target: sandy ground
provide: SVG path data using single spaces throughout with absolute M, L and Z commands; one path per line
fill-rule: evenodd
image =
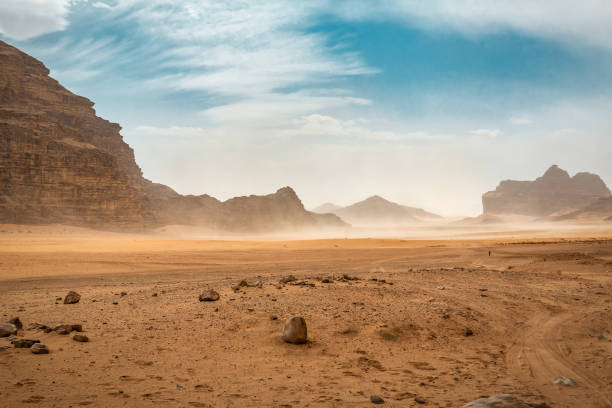
M 581 233 L 579 237 L 532 239 L 529 235 L 445 240 L 337 239 L 290 241 L 220 241 L 99 233 L 73 229 L 51 230 L 12 226 L 0 230 L 0 300 L 2 322 L 18 315 L 25 327 L 17 336 L 38 339 L 52 350 L 49 355 L 34 355 L 27 349 L 14 349 L 5 337 L 0 343 L 0 373 L 0 407 L 75 407 L 79 406 L 112 407 L 168 406 L 185 407 L 348 407 L 371 406 L 370 395 L 383 397 L 387 406 L 459 407 L 477 397 L 509 392 L 531 403 L 546 403 L 553 407 L 612 407 L 612 239 L 612 232 Z M 292 316 L 302 316 L 307 320 L 310 342 L 305 345 L 285 344 L 281 337 L 284 320 Z M 80 323 L 91 342 L 80 344 L 67 335 L 27 329 L 34 322 L 49 326 Z M 55 300 L 72 289 L 83 295 L 79 304 L 67 305 Z M 222 298 L 216 302 L 198 302 L 198 294 L 209 287 L 217 290 Z M 262 287 L 231 288 L 242 279 L 264 282 Z M 579 387 L 552 384 L 559 375 L 573 378 Z M 279 286 L 279 278 L 293 274 L 299 281 Z M 343 273 L 357 280 L 342 279 Z

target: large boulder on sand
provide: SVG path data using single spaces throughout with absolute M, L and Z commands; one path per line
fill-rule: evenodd
M 0 337 L 8 337 L 8 336 L 16 334 L 17 330 L 17 328 L 14 324 L 10 323 L 0 323 Z
M 532 408 L 531 405 L 524 402 L 509 394 L 498 394 L 492 396 L 488 398 L 482 398 L 471 402 L 463 406 L 463 408 Z
M 69 291 L 67 295 L 65 296 L 63 304 L 75 304 L 79 302 L 81 297 L 78 293 L 73 291 Z
M 301 317 L 292 317 L 286 321 L 283 331 L 283 340 L 288 343 L 297 344 L 303 344 L 307 342 L 307 328 L 305 320 Z
M 200 293 L 199 297 L 199 301 L 209 301 L 207 302 L 213 301 L 217 301 L 220 299 L 220 295 L 214 290 L 210 289 Z

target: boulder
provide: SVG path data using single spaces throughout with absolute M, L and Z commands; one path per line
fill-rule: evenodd
M 35 344 L 40 342 L 39 340 L 23 339 L 15 339 L 17 340 L 13 340 L 12 344 L 13 344 L 15 348 L 29 348 L 33 346 Z
M 69 291 L 67 295 L 65 297 L 63 303 L 66 304 L 75 304 L 79 302 L 81 297 L 77 292 L 73 291 Z
M 301 317 L 292 317 L 286 321 L 283 331 L 283 340 L 288 343 L 297 344 L 303 344 L 307 342 L 307 326 L 305 320 Z
M 31 352 L 34 354 L 49 354 L 49 350 L 47 346 L 41 343 L 34 343 L 30 348 Z
M 213 301 L 217 301 L 220 299 L 220 295 L 214 290 L 210 289 L 199 294 L 199 301 L 206 301 L 208 302 Z
M 9 323 L 10 323 L 14 325 L 19 330 L 21 330 L 23 328 L 23 324 L 20 320 L 19 317 L 15 317 L 11 319 L 10 318 Z
M 14 324 L 10 323 L 0 323 L 0 337 L 7 337 L 11 335 L 13 335 L 17 333 L 17 328 Z

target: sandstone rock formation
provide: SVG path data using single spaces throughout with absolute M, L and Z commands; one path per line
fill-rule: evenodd
M 336 215 L 353 226 L 395 226 L 405 224 L 415 224 L 427 220 L 431 220 L 440 219 L 441 217 L 435 214 L 431 213 L 419 208 L 410 207 L 391 202 L 379 196 L 376 195 L 346 207 L 339 207 L 332 204 L 328 203 L 316 208 L 314 212 L 328 212 Z
M 558 221 L 612 221 L 612 197 L 607 197 L 605 198 L 601 198 L 593 203 L 586 206 L 578 210 L 560 216 L 552 217 L 553 220 Z
M 171 224 L 199 226 L 218 230 L 266 232 L 287 229 L 347 226 L 337 216 L 321 215 L 306 211 L 294 191 L 288 187 L 278 190 L 275 194 L 234 198 L 223 202 L 207 195 L 183 196 L 168 187 L 145 179 L 135 161 L 132 149 L 123 141 L 119 125 L 97 117 L 91 101 L 70 92 L 49 76 L 49 70 L 39 61 L 0 40 L 0 223 L 36 224 L 59 223 L 109 229 L 146 229 Z
M 508 180 L 502 181 L 494 191 L 487 192 L 482 196 L 483 214 L 514 214 L 532 216 L 542 216 L 559 215 L 580 209 L 593 203 L 601 198 L 610 197 L 611 192 L 599 176 L 591 173 L 578 173 L 571 178 L 568 173 L 554 164 L 540 177 L 533 181 L 520 181 Z
M 122 225 L 142 224 L 143 220 L 141 200 L 136 186 L 141 178 L 141 172 L 134 160 L 133 152 L 119 134 L 120 126 L 95 116 L 91 101 L 70 92 L 48 76 L 49 70 L 39 61 L 0 41 L 0 222 L 29 223 L 53 222 L 97 226 L 107 223 Z

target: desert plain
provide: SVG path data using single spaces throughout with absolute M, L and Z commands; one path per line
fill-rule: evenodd
M 167 234 L 113 234 L 75 228 L 3 225 L 0 234 L 0 299 L 2 323 L 18 316 L 24 326 L 16 337 L 41 340 L 51 353 L 37 356 L 27 348 L 13 348 L 7 337 L 0 340 L 0 406 L 77 407 L 81 406 L 110 407 L 372 407 L 371 396 L 378 396 L 390 407 L 457 407 L 483 396 L 508 392 L 529 403 L 555 407 L 611 407 L 612 398 L 612 230 L 503 231 L 453 235 L 432 239 L 205 239 Z M 301 345 L 282 342 L 284 320 L 294 316 L 302 316 L 307 322 L 309 342 Z M 81 324 L 89 342 L 76 342 L 68 335 L 36 329 L 34 323 L 52 327 L 63 324 Z M 197 295 L 210 288 L 221 294 L 218 301 L 200 302 Z M 78 304 L 64 304 L 61 300 L 70 289 L 82 295 Z M 576 387 L 552 383 L 559 375 L 574 379 Z

